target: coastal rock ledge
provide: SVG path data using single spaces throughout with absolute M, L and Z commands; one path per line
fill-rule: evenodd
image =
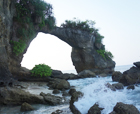
M 15 6 L 16 0 L 1 0 L 0 3 L 0 54 L 0 77 L 4 77 L 0 80 L 0 84 L 3 85 L 8 83 L 12 83 L 12 75 L 19 75 L 21 71 L 21 62 L 23 58 L 23 54 L 25 54 L 29 46 L 32 41 L 37 35 L 40 32 L 53 35 L 57 37 L 68 44 L 72 47 L 72 51 L 71 56 L 73 64 L 75 68 L 78 73 L 84 70 L 88 70 L 89 69 L 93 71 L 97 74 L 105 73 L 108 74 L 113 72 L 114 71 L 115 63 L 112 59 L 105 60 L 101 55 L 97 53 L 96 49 L 100 49 L 101 47 L 97 46 L 95 42 L 95 38 L 94 34 L 90 34 L 86 31 L 76 30 L 68 28 L 64 28 L 56 27 L 52 30 L 49 30 L 48 24 L 43 27 L 39 27 L 39 22 L 36 22 L 36 21 L 38 17 L 31 17 L 31 23 L 33 23 L 33 27 L 32 34 L 29 39 L 27 34 L 26 38 L 27 37 L 24 43 L 25 43 L 25 47 L 24 51 L 17 55 L 13 52 L 14 44 L 11 42 L 20 42 L 23 38 L 22 34 L 21 37 L 19 31 L 22 27 L 23 29 L 23 24 L 17 21 L 16 18 L 17 15 Z M 29 23 L 25 23 L 24 26 L 27 31 L 30 27 Z M 99 44 L 102 45 L 103 47 L 103 44 Z M 24 16 L 23 19 L 24 21 Z

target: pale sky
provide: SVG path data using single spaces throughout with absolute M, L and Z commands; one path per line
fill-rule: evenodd
M 96 22 L 96 28 L 99 28 L 99 32 L 105 37 L 103 41 L 103 43 L 108 51 L 111 51 L 114 56 L 114 62 L 115 60 L 117 66 L 122 65 L 126 65 L 133 64 L 133 62 L 140 61 L 140 0 L 44 0 L 47 2 L 52 4 L 54 9 L 54 15 L 56 18 L 57 26 L 60 26 L 67 18 L 67 20 L 71 20 L 75 17 L 81 20 L 82 21 L 88 20 L 92 20 Z M 48 65 L 53 69 L 56 69 L 64 71 L 65 70 L 73 70 L 74 66 L 72 65 L 71 56 L 71 48 L 69 45 L 62 41 L 57 38 L 57 37 L 45 34 L 40 33 L 32 42 L 27 52 L 24 56 L 24 58 L 21 65 L 30 69 L 34 67 L 35 63 L 36 64 L 44 63 Z

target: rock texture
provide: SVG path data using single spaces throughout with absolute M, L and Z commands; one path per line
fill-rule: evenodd
M 40 17 L 32 17 L 31 21 L 33 21 L 33 28 L 32 32 L 35 33 L 31 35 L 29 39 L 28 37 L 25 42 L 26 43 L 26 47 L 24 51 L 18 55 L 13 54 L 13 45 L 10 41 L 16 41 L 16 42 L 20 41 L 20 40 L 22 36 L 18 36 L 19 29 L 21 29 L 23 25 L 18 22 L 15 18 L 17 16 L 15 6 L 16 0 L 1 0 L 0 3 L 0 54 L 0 77 L 4 77 L 1 80 L 1 84 L 5 83 L 9 83 L 13 81 L 11 81 L 12 74 L 17 76 L 22 75 L 20 74 L 26 75 L 21 67 L 21 62 L 23 58 L 23 54 L 25 54 L 30 44 L 39 32 L 48 33 L 58 37 L 60 39 L 68 44 L 73 48 L 72 51 L 71 56 L 73 64 L 78 73 L 84 70 L 88 69 L 92 70 L 96 73 L 112 73 L 114 69 L 115 65 L 115 62 L 110 59 L 108 60 L 104 60 L 103 57 L 98 54 L 95 49 L 96 48 L 100 49 L 102 44 L 95 44 L 95 38 L 93 34 L 90 34 L 84 31 L 69 29 L 71 28 L 61 28 L 57 27 L 53 30 L 49 32 L 47 25 L 45 27 L 41 28 L 39 26 L 40 20 L 41 22 Z M 30 25 L 24 23 L 25 29 L 29 30 Z M 57 71 L 53 73 L 61 74 L 61 72 Z M 24 16 L 23 19 L 24 21 Z
M 120 78 L 122 77 L 122 73 L 119 71 L 114 71 L 112 75 L 112 80 L 115 81 L 119 82 Z
M 123 73 L 122 77 L 121 77 L 119 82 L 126 86 L 128 85 L 132 85 L 135 84 L 140 83 L 140 68 L 136 67 L 132 66 L 134 67 L 132 67 L 128 70 L 124 72 Z
M 25 102 L 21 105 L 20 111 L 30 111 L 35 109 L 29 104 Z
M 0 90 L 0 105 L 20 105 L 25 102 L 27 102 L 33 104 L 44 104 L 45 102 L 43 99 L 43 97 L 36 95 L 31 94 L 28 92 L 26 92 L 20 89 L 16 88 L 9 88 L 1 87 Z
M 136 107 L 132 105 L 126 104 L 119 102 L 118 102 L 115 107 L 114 106 L 113 112 L 109 113 L 110 114 L 140 114 L 140 113 Z
M 101 111 L 105 108 L 100 108 L 98 104 L 94 104 L 88 111 L 88 114 L 101 114 Z

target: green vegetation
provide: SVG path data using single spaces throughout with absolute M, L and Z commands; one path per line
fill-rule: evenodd
M 94 27 L 95 23 L 94 21 L 90 20 L 82 21 L 74 19 L 75 20 L 66 20 L 65 23 L 61 24 L 61 27 L 66 28 L 79 29 L 83 31 L 85 31 L 89 33 L 94 35 L 95 37 L 95 42 L 100 43 L 101 43 L 103 38 L 105 37 L 101 35 L 98 31 L 99 30 Z
M 39 77 L 46 76 L 51 76 L 52 72 L 51 66 L 50 68 L 48 65 L 42 64 L 38 64 L 40 65 L 35 65 L 35 67 L 31 70 L 32 76 L 41 76 Z
M 15 3 L 16 11 L 16 16 L 14 18 L 14 22 L 17 22 L 18 24 L 16 31 L 16 36 L 20 39 L 19 41 L 21 42 L 17 42 L 11 41 L 11 42 L 13 46 L 13 51 L 17 56 L 21 53 L 23 52 L 26 47 L 25 45 L 28 40 L 34 38 L 35 34 L 36 36 L 36 31 L 34 25 L 38 25 L 41 30 L 43 28 L 41 27 L 47 26 L 48 28 L 48 30 L 52 30 L 55 26 L 55 18 L 54 18 L 52 10 L 53 10 L 52 5 L 47 3 L 42 0 L 17 0 L 16 5 Z M 19 52 L 19 49 L 16 47 L 19 47 L 20 44 L 22 48 Z M 24 44 L 21 44 L 22 43 Z
M 104 50 L 100 49 L 101 50 L 96 50 L 98 54 L 100 54 L 105 60 L 110 59 L 114 58 L 113 57 L 112 53 L 109 51 Z
M 14 44 L 13 48 L 13 52 L 17 55 L 18 55 L 23 52 L 26 47 L 26 46 L 25 42 L 23 42 L 20 40 L 19 42 L 13 41 L 10 42 Z

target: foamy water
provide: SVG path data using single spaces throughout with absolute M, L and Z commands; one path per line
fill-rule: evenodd
M 98 77 L 96 78 L 91 78 L 81 79 L 74 81 L 69 81 L 71 85 L 78 85 L 82 84 L 81 86 L 85 85 L 82 88 L 78 87 L 76 89 L 81 91 L 85 95 L 76 102 L 74 104 L 82 114 L 86 114 L 91 106 L 93 106 L 96 102 L 102 108 L 104 108 L 104 110 L 102 110 L 102 114 L 106 114 L 110 113 L 113 109 L 117 102 L 122 102 L 127 104 L 131 104 L 135 105 L 140 111 L 140 99 L 139 101 L 140 94 L 139 96 L 140 91 L 140 87 L 136 87 L 135 90 L 127 90 L 126 87 L 122 90 L 113 91 L 105 86 L 106 82 L 113 83 L 115 82 L 112 82 L 112 78 L 110 77 L 98 78 Z

